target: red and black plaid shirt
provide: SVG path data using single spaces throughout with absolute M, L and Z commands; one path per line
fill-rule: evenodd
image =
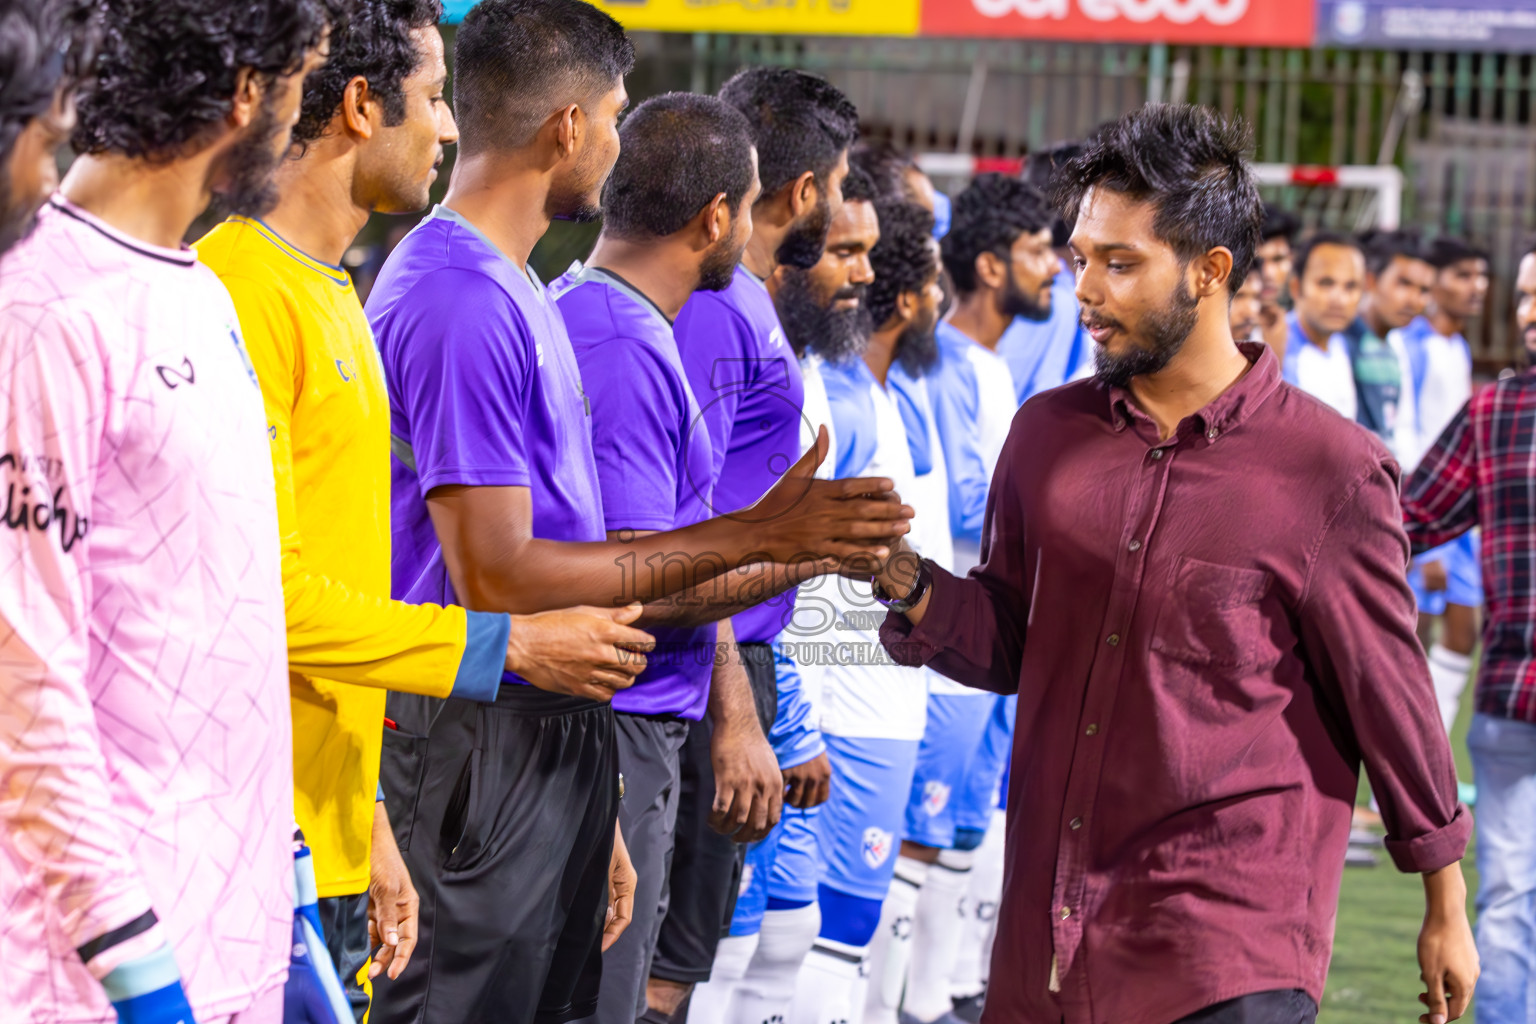
M 1415 554 L 1447 542 L 1474 527 L 1482 528 L 1481 560 L 1486 606 L 1482 657 L 1477 684 L 1476 709 L 1488 715 L 1536 723 L 1536 372 L 1527 372 L 1479 390 L 1440 436 L 1407 483 L 1402 498 L 1406 529 Z

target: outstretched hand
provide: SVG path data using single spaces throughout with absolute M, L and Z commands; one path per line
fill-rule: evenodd
M 735 514 L 740 519 L 761 524 L 764 550 L 774 562 L 792 563 L 809 557 L 842 561 L 859 556 L 884 561 L 894 541 L 908 532 L 915 510 L 901 503 L 890 478 L 857 478 L 829 481 L 815 479 L 815 473 L 829 453 L 830 443 L 826 427 L 821 426 L 815 442 L 759 501 Z

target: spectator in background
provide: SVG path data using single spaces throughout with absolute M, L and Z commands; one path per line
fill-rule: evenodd
M 0 8 L 0 116 L 0 255 L 5 252 L 29 231 L 38 208 L 59 183 L 55 153 L 69 136 L 75 121 L 72 88 L 88 54 L 87 40 L 79 14 L 87 8 L 78 0 L 2 0 Z
M 1370 378 L 1377 375 L 1384 385 L 1395 382 L 1399 394 L 1394 417 L 1389 423 L 1376 418 L 1365 424 L 1380 435 L 1404 465 L 1402 446 L 1413 430 L 1414 404 L 1411 389 L 1403 386 L 1404 373 L 1400 330 L 1424 313 L 1435 277 L 1434 268 L 1427 262 L 1419 237 L 1405 232 L 1379 232 L 1361 237 L 1366 259 L 1366 279 L 1358 319 L 1346 333 L 1353 353 L 1362 418 L 1367 415 L 1367 406 L 1372 394 L 1382 392 L 1372 388 Z M 1386 415 L 1384 406 L 1373 417 Z
M 1261 341 L 1261 321 L 1263 305 L 1263 282 L 1261 269 L 1255 264 L 1245 277 L 1241 286 L 1233 295 L 1229 309 L 1229 320 L 1234 341 Z
M 1314 234 L 1296 253 L 1289 287 L 1296 306 L 1287 318 L 1289 326 L 1283 364 L 1285 380 L 1324 402 L 1349 419 L 1356 419 L 1359 407 L 1350 350 L 1342 334 L 1356 318 L 1364 285 L 1365 261 L 1360 245 L 1350 236 L 1331 233 Z
M 1477 944 L 1484 972 L 1476 987 L 1477 1019 L 1500 1024 L 1536 1020 L 1536 624 L 1536 580 L 1529 568 L 1536 556 L 1536 410 L 1536 248 L 1521 259 L 1516 279 L 1517 321 L 1528 364 L 1523 372 L 1478 391 L 1452 418 L 1404 487 L 1402 502 L 1408 534 L 1415 552 L 1442 546 L 1476 527 L 1483 532 L 1488 619 L 1476 686 L 1474 712 L 1467 739 L 1477 783 Z M 1483 258 L 1464 244 L 1448 242 L 1430 255 L 1441 268 L 1431 322 L 1442 339 L 1465 325 L 1451 310 L 1470 315 L 1481 302 Z
M 1071 226 L 1052 210 L 1051 242 L 1061 269 L 1052 282 L 1048 313 L 1042 320 L 1020 315 L 1009 324 L 996 348 L 1006 361 L 1013 379 L 1018 405 L 1036 394 L 1091 372 L 1092 343 L 1078 322 L 1079 311 L 1066 243 Z M 1025 167 L 1024 180 L 1044 193 L 1055 170 L 1082 150 L 1081 142 L 1064 142 L 1031 155 Z
M 1405 419 L 1398 454 L 1406 472 L 1422 466 L 1427 452 L 1470 399 L 1472 391 L 1470 349 L 1464 334 L 1470 320 L 1481 313 L 1488 288 L 1488 262 L 1486 252 L 1459 239 L 1440 237 L 1424 251 L 1432 268 L 1429 308 L 1400 331 L 1397 339 L 1412 415 Z M 1431 671 L 1447 730 L 1454 723 L 1478 634 L 1477 612 L 1483 601 L 1479 532 L 1474 529 L 1460 533 L 1454 540 L 1421 554 L 1413 563 L 1409 578 L 1420 604 L 1420 634 L 1428 649 Z
M 1283 361 L 1288 338 L 1286 326 L 1286 288 L 1292 275 L 1293 251 L 1300 224 L 1294 215 L 1273 204 L 1265 203 L 1260 243 L 1255 261 L 1261 272 L 1263 280 L 1261 319 L 1264 340 Z

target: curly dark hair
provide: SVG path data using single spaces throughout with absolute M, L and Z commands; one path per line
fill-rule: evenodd
M 932 242 L 933 215 L 914 202 L 882 197 L 875 204 L 880 230 L 880 239 L 869 255 L 875 278 L 868 287 L 865 303 L 876 329 L 884 326 L 894 315 L 900 294 L 919 292 L 938 270 Z
M 822 187 L 843 153 L 850 148 L 858 135 L 858 115 L 855 107 L 842 93 L 824 79 L 806 72 L 780 67 L 752 67 L 737 73 L 720 88 L 718 96 L 744 113 L 752 127 L 759 158 L 759 172 L 763 199 L 768 199 L 809 170 L 814 174 L 817 185 Z
M 857 165 L 850 165 L 849 171 L 844 180 L 842 191 L 845 202 L 874 202 L 881 197 L 875 180 Z
M 881 200 L 913 200 L 917 197 L 912 192 L 907 182 L 907 174 L 912 171 L 921 171 L 913 156 L 887 141 L 868 142 L 862 141 L 851 149 L 850 164 L 868 175 Z
M 744 117 L 734 108 L 711 96 L 677 92 L 664 94 L 644 101 L 626 118 L 620 130 L 621 151 L 604 188 L 602 202 L 603 230 L 614 237 L 639 240 L 665 237 L 679 231 L 721 192 L 733 217 L 753 181 L 750 132 Z
M 1021 179 L 997 173 L 981 174 L 954 200 L 950 230 L 941 242 L 944 264 L 958 292 L 965 296 L 978 290 L 975 261 L 982 253 L 993 252 L 1007 260 L 1009 251 L 1020 236 L 1052 227 L 1054 214 L 1044 195 Z
M 1153 231 L 1184 263 L 1219 246 L 1229 249 L 1233 262 L 1227 285 L 1233 294 L 1241 287 L 1260 241 L 1265 211 L 1245 156 L 1251 147 L 1251 133 L 1240 121 L 1194 105 L 1148 104 L 1092 134 L 1080 155 L 1061 168 L 1053 179 L 1053 194 L 1065 220 L 1075 223 L 1082 198 L 1090 188 L 1099 187 L 1154 206 Z
M 87 0 L 0 0 L 0 164 L 4 164 L 16 139 L 28 123 L 48 111 L 58 94 L 74 87 L 89 60 L 93 41 L 93 5 Z
M 303 145 L 322 136 L 340 108 L 347 84 L 357 76 L 366 79 L 370 94 L 379 98 L 383 106 L 385 126 L 400 125 L 406 116 L 402 83 L 419 69 L 421 56 L 411 38 L 413 32 L 436 25 L 444 16 L 441 0 L 351 0 L 351 4 L 341 7 L 332 21 L 327 62 L 306 76 L 300 116 L 292 131 L 292 141 Z
M 583 0 L 481 0 L 465 17 L 457 30 L 454 61 L 454 99 L 461 155 L 528 146 L 550 115 L 567 104 L 586 104 L 607 93 L 634 67 L 634 47 L 615 18 Z
M 328 9 L 318 0 L 102 0 L 102 39 L 91 77 L 83 83 L 77 99 L 78 120 L 72 143 L 82 153 L 114 152 L 135 158 L 172 159 L 225 118 L 232 106 L 239 71 L 250 68 L 266 83 L 299 70 L 309 52 L 321 42 L 329 21 Z

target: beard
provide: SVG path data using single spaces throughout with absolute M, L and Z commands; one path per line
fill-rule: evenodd
M 279 136 L 287 136 L 290 129 L 278 123 L 270 100 L 265 100 L 243 139 L 233 145 L 223 159 L 226 181 L 215 190 L 215 202 L 217 206 L 244 216 L 259 217 L 271 211 L 280 199 L 274 175 L 284 156 L 284 152 L 274 145 Z
M 779 264 L 801 270 L 809 270 L 819 262 L 824 252 L 831 222 L 830 205 L 824 192 L 818 200 L 817 205 L 792 227 L 776 250 L 775 257 Z
M 612 164 L 605 169 L 600 165 L 603 157 L 589 147 L 566 180 L 553 182 L 546 203 L 546 214 L 550 219 L 580 223 L 588 223 L 598 220 L 601 215 L 601 194 Z
M 799 269 L 784 273 L 775 303 L 785 333 L 798 356 L 811 351 L 831 363 L 840 363 L 863 354 L 873 330 L 873 325 L 864 300 L 865 286 L 851 286 L 823 301 L 815 292 L 808 275 Z M 831 307 L 839 298 L 858 297 L 859 304 L 851 310 L 836 310 Z
M 695 290 L 717 292 L 722 291 L 729 287 L 734 277 L 734 272 L 743 255 L 745 242 L 736 245 L 733 237 L 729 236 L 722 239 L 707 251 L 701 261 L 699 272 L 699 282 Z
M 1132 343 L 1128 351 L 1114 356 L 1104 347 L 1097 348 L 1095 354 L 1095 378 L 1113 387 L 1126 387 L 1132 378 L 1160 372 L 1180 350 L 1195 326 L 1198 314 L 1198 299 L 1181 283 L 1169 297 L 1163 307 L 1145 315 L 1141 325 L 1141 332 L 1145 338 L 1145 344 Z M 1090 317 L 1084 314 L 1084 323 L 1096 326 L 1114 326 L 1128 336 L 1122 324 L 1110 318 Z
M 1003 316 L 1010 319 L 1016 317 L 1035 322 L 1043 322 L 1049 320 L 1052 311 L 1049 298 L 1043 305 L 1037 297 L 1038 293 L 1030 294 L 1020 287 L 1014 274 L 1010 268 L 1004 289 L 997 299 L 998 309 Z
M 920 321 L 914 321 L 905 328 L 898 337 L 895 346 L 895 358 L 912 378 L 921 377 L 938 362 L 939 354 L 936 332 L 938 318 L 936 309 L 931 315 Z

